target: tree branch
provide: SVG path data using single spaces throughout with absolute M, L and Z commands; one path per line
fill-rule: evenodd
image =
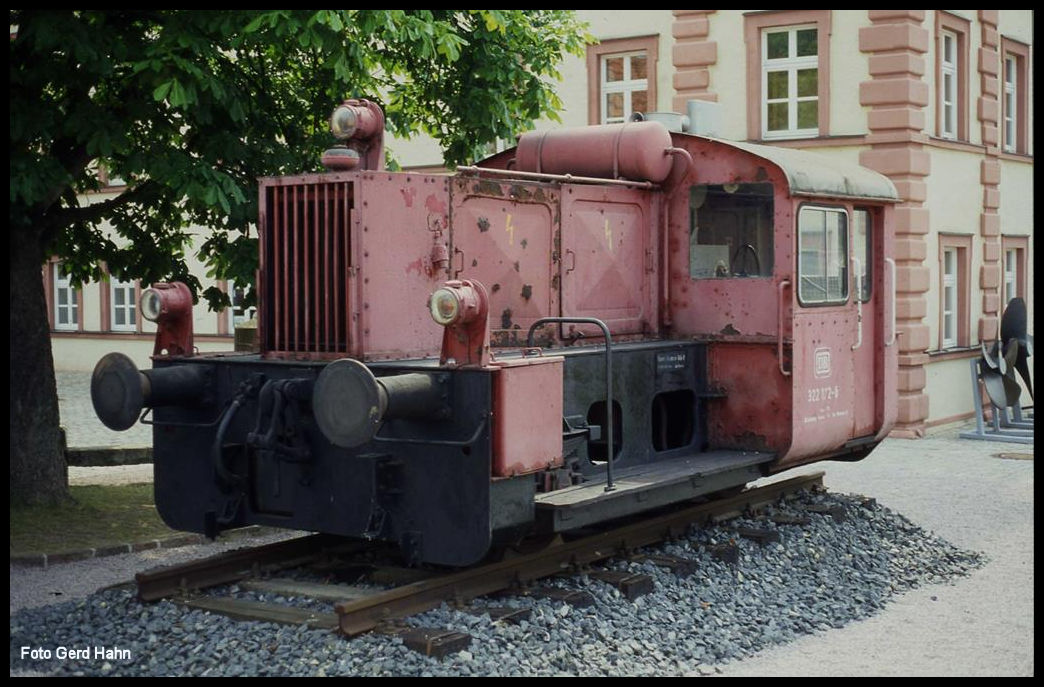
M 160 187 L 157 183 L 150 180 L 105 201 L 84 206 L 65 207 L 46 213 L 43 222 L 42 238 L 45 243 L 51 240 L 55 233 L 70 225 L 83 222 L 90 223 L 95 223 L 105 218 L 118 208 L 133 202 L 138 202 L 146 200 L 153 196 Z

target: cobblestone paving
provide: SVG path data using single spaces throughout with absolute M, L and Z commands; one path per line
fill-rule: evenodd
M 131 428 L 122 432 L 113 431 L 104 426 L 94 413 L 90 395 L 90 372 L 59 371 L 56 376 L 61 425 L 65 428 L 67 445 L 73 448 L 109 446 L 152 446 L 152 430 L 150 426 L 137 423 Z

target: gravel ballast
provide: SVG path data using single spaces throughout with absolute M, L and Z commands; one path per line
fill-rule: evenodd
M 1017 656 L 1008 670 L 984 665 L 984 673 L 948 662 L 955 674 L 1032 674 L 1032 522 L 1028 541 L 1022 541 L 1027 523 L 1005 522 L 1011 511 L 1032 513 L 1032 461 L 1000 461 L 979 450 L 975 458 L 939 448 L 930 439 L 917 442 L 886 442 L 872 458 L 854 465 L 827 463 L 828 487 L 859 474 L 876 489 L 859 489 L 877 502 L 841 493 L 803 496 L 804 501 L 840 505 L 846 515 L 840 523 L 828 515 L 810 514 L 809 525 L 771 525 L 762 520 L 734 520 L 662 546 L 659 550 L 698 561 L 696 574 L 683 580 L 654 565 L 612 561 L 606 567 L 646 573 L 654 578 L 654 592 L 629 602 L 603 582 L 583 578 L 559 579 L 553 584 L 591 591 L 596 605 L 584 609 L 530 598 L 510 598 L 506 603 L 532 609 L 530 619 L 518 625 L 494 624 L 487 618 L 443 607 L 412 618 L 410 624 L 455 629 L 476 637 L 467 649 L 437 661 L 409 650 L 398 640 L 372 634 L 349 641 L 325 631 L 258 623 L 243 623 L 162 602 L 142 606 L 127 589 L 108 590 L 45 607 L 16 609 L 12 571 L 11 670 L 64 675 L 563 675 L 858 674 L 913 674 L 923 664 L 929 674 L 951 672 L 930 666 L 947 648 L 908 641 L 894 648 L 898 656 L 874 661 L 881 635 L 889 632 L 886 616 L 916 602 L 915 614 L 929 624 L 950 616 L 947 601 L 991 578 L 998 563 L 1009 573 L 1012 555 L 1028 562 L 1029 586 L 1023 588 L 1025 569 L 1007 577 L 1008 590 L 991 590 L 996 613 L 1028 634 L 1026 645 L 1005 636 L 1001 641 Z M 958 646 L 968 634 L 992 631 L 979 620 L 977 607 L 968 606 L 949 632 Z M 761 544 L 735 536 L 736 526 L 776 527 L 780 543 Z M 741 552 L 734 567 L 713 557 L 706 546 L 735 538 Z M 996 526 L 989 534 L 957 521 L 968 516 L 965 507 Z M 915 514 L 891 510 L 899 491 L 908 489 Z M 852 674 L 828 660 L 846 654 L 863 657 Z M 89 658 L 58 660 L 57 647 L 88 649 Z M 22 646 L 52 651 L 50 659 L 22 658 Z M 93 654 L 98 647 L 127 650 L 129 658 Z M 982 488 L 1014 491 L 1006 505 L 999 494 L 983 497 Z M 876 620 L 875 641 L 860 641 L 859 633 Z M 898 448 L 920 450 L 917 458 L 883 450 L 898 443 Z M 951 544 L 927 529 L 951 529 Z M 844 652 L 829 647 L 840 636 L 851 645 Z M 954 488 L 937 482 L 945 474 Z M 1011 550 L 1013 531 L 1020 549 Z
M 702 674 L 716 666 L 808 633 L 835 628 L 873 614 L 895 593 L 965 574 L 985 562 L 980 554 L 962 551 L 924 531 L 888 509 L 853 497 L 805 493 L 796 504 L 841 506 L 845 515 L 840 523 L 829 515 L 809 513 L 809 525 L 776 525 L 763 519 L 740 519 L 714 527 L 693 530 L 688 538 L 659 547 L 663 552 L 696 560 L 698 572 L 684 580 L 650 563 L 609 562 L 609 568 L 646 573 L 654 579 L 655 591 L 630 602 L 605 583 L 581 577 L 554 581 L 559 586 L 590 591 L 597 602 L 584 610 L 545 600 L 509 599 L 508 604 L 531 609 L 531 617 L 517 626 L 492 624 L 487 616 L 476 616 L 444 607 L 411 618 L 409 624 L 463 631 L 475 637 L 469 649 L 441 660 L 420 656 L 393 639 L 370 635 L 347 642 L 327 632 L 259 623 L 241 623 L 164 603 L 141 605 L 129 590 L 109 590 L 82 600 L 17 613 L 12 619 L 12 664 L 23 660 L 23 647 L 54 648 L 51 657 L 25 662 L 26 669 L 76 675 L 531 675 Z M 781 541 L 764 545 L 737 536 L 734 527 L 776 528 Z M 739 561 L 734 565 L 716 559 L 708 547 L 733 541 L 739 546 Z M 58 647 L 88 649 L 87 657 L 62 660 Z M 785 504 L 779 511 L 794 513 L 794 504 Z

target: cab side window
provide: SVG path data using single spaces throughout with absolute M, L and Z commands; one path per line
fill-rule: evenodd
M 848 237 L 847 214 L 841 209 L 806 206 L 800 210 L 798 220 L 798 300 L 803 305 L 817 305 L 843 303 L 847 301 L 849 288 L 848 273 Z
M 735 183 L 737 184 L 695 185 L 690 188 L 690 278 L 695 279 L 762 277 L 771 276 L 773 268 L 773 186 L 767 183 Z
M 852 227 L 853 257 L 858 261 L 858 272 L 855 276 L 858 291 L 857 295 L 861 302 L 865 303 L 870 300 L 872 292 L 873 274 L 872 270 L 873 260 L 872 250 L 873 240 L 872 214 L 867 209 L 854 209 L 852 217 Z M 854 270 L 857 265 L 853 264 Z

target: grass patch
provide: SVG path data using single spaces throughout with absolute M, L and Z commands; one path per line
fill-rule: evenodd
M 70 486 L 69 491 L 73 501 L 56 507 L 28 506 L 10 508 L 10 541 L 11 555 L 57 553 L 150 540 L 176 534 L 164 524 L 155 508 L 152 483 L 113 486 L 99 485 Z

